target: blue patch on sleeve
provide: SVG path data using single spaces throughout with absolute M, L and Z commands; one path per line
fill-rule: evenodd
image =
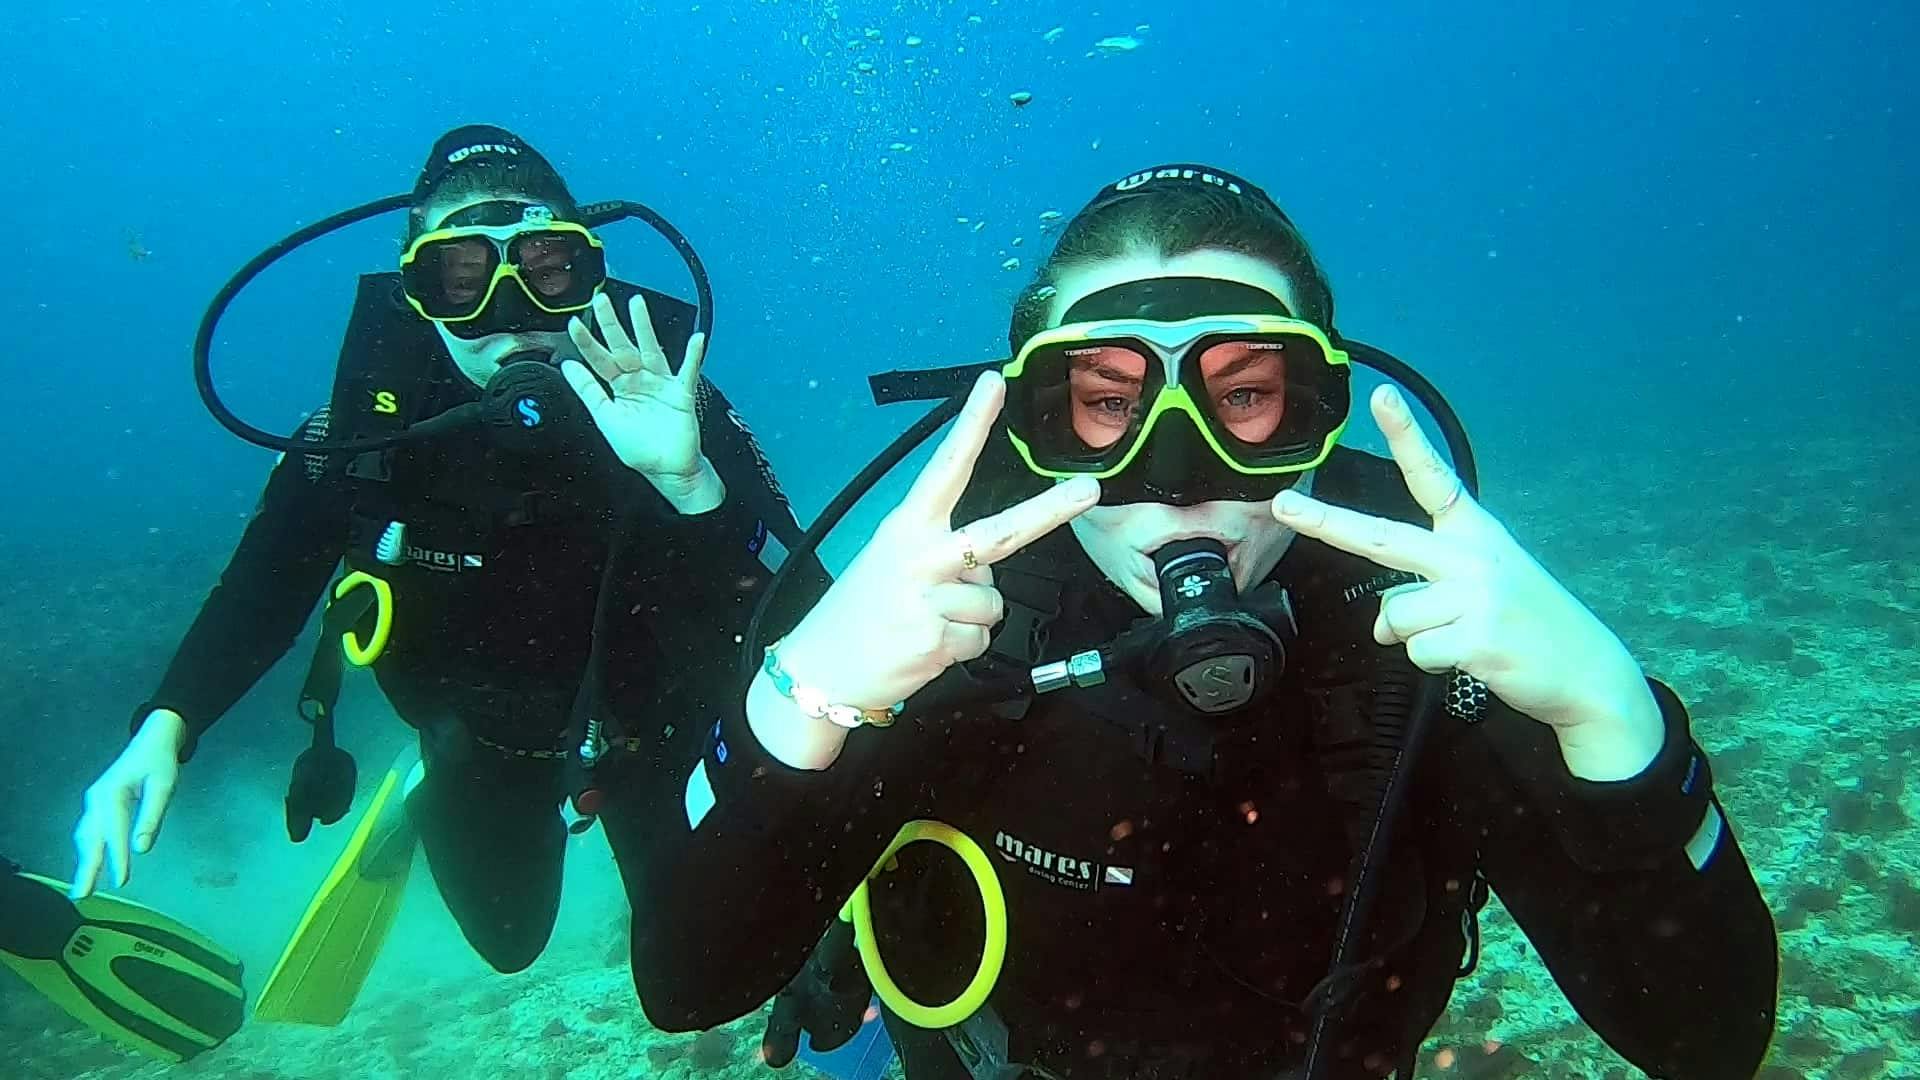
M 756 519 L 754 533 L 748 542 L 747 549 L 751 554 L 758 555 L 764 548 L 769 535 L 768 529 L 763 519 Z

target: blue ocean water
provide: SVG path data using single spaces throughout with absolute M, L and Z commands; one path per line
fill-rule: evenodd
M 13 655 L 0 676 L 0 851 L 59 874 L 84 785 L 108 760 L 251 511 L 272 456 L 227 437 L 197 403 L 188 352 L 203 306 L 237 266 L 272 241 L 335 210 L 409 188 L 432 139 L 461 122 L 501 123 L 543 150 L 583 199 L 631 198 L 654 206 L 688 233 L 713 275 L 717 326 L 707 369 L 759 434 L 804 522 L 917 411 L 867 399 L 868 372 L 1002 357 L 1010 302 L 1047 250 L 1043 212 L 1073 213 L 1101 184 L 1163 160 L 1214 162 L 1266 187 L 1305 231 L 1332 277 L 1341 328 L 1416 365 L 1450 395 L 1478 445 L 1488 502 L 1659 671 L 1694 672 L 1707 699 L 1744 685 L 1749 699 L 1701 717 L 1710 749 L 1751 747 L 1752 766 L 1725 779 L 1733 808 L 1797 798 L 1816 809 L 1898 768 L 1872 732 L 1914 721 L 1915 502 L 1920 146 L 1913 67 L 1920 13 L 1912 4 L 1321 4 L 1212 0 L 1172 3 L 688 2 L 572 7 L 485 2 L 407 6 L 277 0 L 267 3 L 45 5 L 9 14 L 0 54 L 0 191 L 14 251 L 0 303 L 6 335 L 6 637 Z M 299 741 L 289 663 L 260 685 L 195 760 L 160 853 L 143 863 L 134 892 L 217 926 L 263 971 L 331 853 L 287 846 L 275 820 L 278 787 Z M 1811 930 L 1885 959 L 1886 969 L 1850 963 L 1849 994 L 1791 995 L 1792 1066 L 1809 1075 L 1914 1075 L 1920 1057 L 1885 1058 L 1882 1073 L 1824 1071 L 1920 1008 L 1912 926 L 1841 861 L 1864 850 L 1887 883 L 1920 867 L 1902 828 L 1823 844 L 1818 823 L 1757 824 L 1746 841 L 1765 885 L 1788 908 L 1787 884 L 1818 878 L 1836 889 Z M 326 239 L 278 265 L 236 304 L 215 347 L 218 385 L 249 420 L 282 431 L 325 397 L 355 274 L 393 265 L 401 225 L 391 217 Z M 1781 672 L 1688 646 L 1654 616 L 1784 632 L 1822 664 L 1819 707 L 1768 718 Z M 482 969 L 423 893 L 410 912 L 409 960 L 480 981 Z M 607 236 L 620 274 L 685 294 L 678 261 L 641 226 Z M 1851 590 L 1823 608 L 1785 613 L 1750 596 L 1755 558 L 1791 593 Z M 1785 788 L 1794 741 L 1847 730 L 1814 787 Z M 619 899 L 602 868 L 580 869 L 583 921 L 604 926 Z M 826 548 L 841 566 L 902 483 L 904 470 Z M 247 1031 L 233 1073 L 268 1069 L 281 1044 Z M 539 971 L 605 950 L 582 928 Z M 401 1054 L 364 1074 L 420 1075 L 431 1067 Z M 1793 969 L 1827 988 L 1834 960 Z M 109 1056 L 91 1063 L 100 1076 L 135 1075 Z M 366 724 L 368 744 L 401 734 Z

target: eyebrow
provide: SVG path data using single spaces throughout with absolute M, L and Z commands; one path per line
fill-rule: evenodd
M 1226 365 L 1220 370 L 1209 375 L 1203 375 L 1207 378 L 1226 378 L 1237 374 L 1272 355 L 1271 352 L 1249 350 L 1244 352 L 1237 358 Z
M 1097 358 L 1073 357 L 1073 364 L 1076 369 L 1089 372 L 1113 382 L 1136 386 L 1141 385 L 1144 379 L 1129 374 L 1117 368 L 1109 362 Z

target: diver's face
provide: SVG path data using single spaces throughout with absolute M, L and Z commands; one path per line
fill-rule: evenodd
M 1267 501 L 1255 501 L 1216 501 L 1187 506 L 1146 503 L 1093 507 L 1071 522 L 1075 536 L 1102 573 L 1152 616 L 1163 613 L 1151 554 L 1172 541 L 1209 537 L 1224 544 L 1236 584 L 1244 589 L 1268 576 L 1295 535 L 1276 523 Z M 1292 285 L 1278 268 L 1257 258 L 1234 252 L 1207 250 L 1166 258 L 1148 251 L 1069 268 L 1056 280 L 1047 326 L 1058 326 L 1064 313 L 1082 298 L 1112 286 L 1151 277 L 1201 276 L 1229 279 L 1256 286 L 1281 298 L 1290 310 L 1299 310 Z M 1091 445 L 1099 445 L 1103 425 L 1126 427 L 1124 418 L 1101 410 L 1124 412 L 1125 384 L 1130 374 L 1136 387 L 1144 373 L 1125 370 L 1086 372 L 1084 389 L 1113 384 L 1114 394 L 1076 394 L 1075 427 Z M 1311 490 L 1311 473 L 1295 489 Z M 1248 418 L 1251 422 L 1266 423 L 1271 418 Z M 1087 401 L 1083 416 L 1077 403 Z
M 450 332 L 445 324 L 435 323 L 435 328 L 459 370 L 475 385 L 484 385 L 508 357 L 529 351 L 554 352 L 570 348 L 566 331 L 518 331 L 463 337 Z M 457 245 L 442 263 L 443 284 L 452 300 L 476 299 L 489 284 L 490 241 L 477 237 Z M 571 271 L 560 254 L 532 246 L 525 255 L 529 285 L 550 295 L 562 294 L 571 284 Z M 511 194 L 477 193 L 462 198 L 428 202 L 422 214 L 423 232 L 441 228 L 454 215 L 479 203 L 516 200 Z

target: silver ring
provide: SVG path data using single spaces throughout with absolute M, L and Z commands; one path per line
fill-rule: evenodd
M 1446 513 L 1458 502 L 1465 492 L 1463 480 L 1456 476 L 1455 484 L 1451 492 L 1442 505 L 1432 511 L 1432 516 L 1437 517 Z

